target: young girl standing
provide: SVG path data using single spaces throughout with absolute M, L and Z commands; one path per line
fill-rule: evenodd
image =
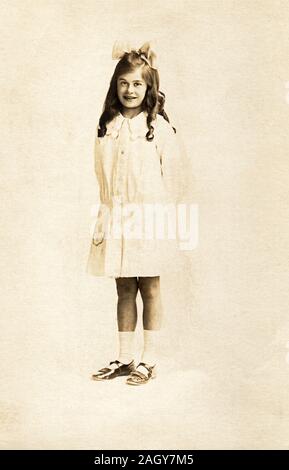
M 140 385 L 146 383 L 156 376 L 157 352 L 162 316 L 162 307 L 160 291 L 160 276 L 166 266 L 166 243 L 162 240 L 140 237 L 125 238 L 123 232 L 124 223 L 130 221 L 134 228 L 140 229 L 140 220 L 124 207 L 137 207 L 137 215 L 147 205 L 174 202 L 174 194 L 175 179 L 169 169 L 171 165 L 178 157 L 175 133 L 164 110 L 165 95 L 159 90 L 159 76 L 156 64 L 156 55 L 151 48 L 150 43 L 146 43 L 139 49 L 133 49 L 127 44 L 115 43 L 113 50 L 113 59 L 119 59 L 112 77 L 99 122 L 95 145 L 95 169 L 100 191 L 100 206 L 87 264 L 87 272 L 95 276 L 107 276 L 115 279 L 117 295 L 117 317 L 119 344 L 119 356 L 92 376 L 93 380 L 110 380 L 119 376 L 128 376 L 126 383 L 130 385 Z M 134 338 L 137 321 L 136 297 L 139 290 L 143 303 L 143 322 L 144 346 L 141 359 L 137 366 L 134 360 Z M 119 229 L 118 236 L 109 236 L 112 227 Z

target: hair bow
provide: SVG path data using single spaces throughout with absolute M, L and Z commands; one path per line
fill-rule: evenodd
M 125 53 L 129 53 L 133 51 L 137 52 L 144 61 L 153 69 L 157 70 L 156 60 L 156 56 L 155 52 L 151 49 L 151 43 L 149 42 L 144 43 L 139 49 L 132 47 L 129 42 L 115 41 L 112 52 L 112 58 L 117 60 L 123 57 Z

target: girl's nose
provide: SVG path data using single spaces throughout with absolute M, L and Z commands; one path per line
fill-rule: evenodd
M 133 93 L 134 90 L 133 85 L 134 84 L 128 84 L 128 91 L 129 93 Z

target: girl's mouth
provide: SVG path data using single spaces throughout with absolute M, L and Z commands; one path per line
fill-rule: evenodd
M 137 98 L 135 97 L 124 96 L 125 99 L 129 101 L 131 101 Z

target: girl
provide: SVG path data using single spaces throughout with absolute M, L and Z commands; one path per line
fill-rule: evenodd
M 162 307 L 160 291 L 160 275 L 165 266 L 168 245 L 163 240 L 144 238 L 142 223 L 144 208 L 150 205 L 166 203 L 170 201 L 176 202 L 176 190 L 180 185 L 180 181 L 176 183 L 174 162 L 178 159 L 178 150 L 175 137 L 176 130 L 170 124 L 164 109 L 165 96 L 159 89 L 159 75 L 156 66 L 156 56 L 149 43 L 145 43 L 139 50 L 133 49 L 128 45 L 115 44 L 113 50 L 113 58 L 120 59 L 115 68 L 99 122 L 97 136 L 95 140 L 95 169 L 100 191 L 100 205 L 87 265 L 87 272 L 95 276 L 107 276 L 115 279 L 118 299 L 117 306 L 117 316 L 119 343 L 119 354 L 117 359 L 111 362 L 92 376 L 93 380 L 110 380 L 118 376 L 128 376 L 126 383 L 130 385 L 140 385 L 146 383 L 156 376 L 157 351 L 162 315 Z M 143 316 L 144 346 L 141 360 L 136 368 L 134 360 L 134 334 L 137 322 L 136 297 L 139 289 L 143 304 Z M 129 238 L 124 236 L 124 226 L 126 222 L 135 230 L 134 235 Z

